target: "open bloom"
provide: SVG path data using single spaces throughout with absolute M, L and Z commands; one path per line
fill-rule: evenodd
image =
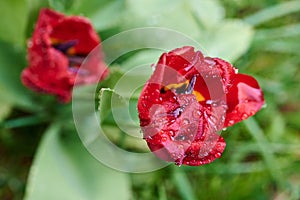
M 146 141 L 151 150 L 160 158 L 164 160 L 174 162 L 178 165 L 182 164 L 196 166 L 209 163 L 222 155 L 226 145 L 224 139 L 217 133 L 221 130 L 253 115 L 261 108 L 264 103 L 263 93 L 255 79 L 250 76 L 238 73 L 236 69 L 229 63 L 221 59 L 206 57 L 199 51 L 194 51 L 194 47 L 186 46 L 163 54 L 156 65 L 154 73 L 145 85 L 140 96 L 138 103 L 138 109 L 141 127 Z
M 32 37 L 28 42 L 28 55 L 29 65 L 22 73 L 21 79 L 24 85 L 38 92 L 42 92 L 55 95 L 63 102 L 68 102 L 71 98 L 71 92 L 74 85 L 76 76 L 77 76 L 76 84 L 80 85 L 84 84 L 95 83 L 105 78 L 108 74 L 108 70 L 103 60 L 102 52 L 99 45 L 101 41 L 88 19 L 80 16 L 67 16 L 49 9 L 41 9 Z M 78 69 L 84 61 L 84 69 Z M 92 54 L 86 59 L 87 55 L 91 53 L 92 50 Z M 99 80 L 99 74 L 102 74 Z

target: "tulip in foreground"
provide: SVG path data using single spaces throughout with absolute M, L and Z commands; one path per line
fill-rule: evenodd
M 226 143 L 219 133 L 223 129 L 249 117 L 253 115 L 260 110 L 264 103 L 264 99 L 262 91 L 256 80 L 249 75 L 241 74 L 230 63 L 218 58 L 205 57 L 200 51 L 195 51 L 193 47 L 186 46 L 163 54 L 156 65 L 154 72 L 143 88 L 138 103 L 138 109 L 141 127 L 146 141 L 151 151 L 155 153 L 158 157 L 166 161 L 174 162 L 178 165 L 183 165 L 197 166 L 209 163 L 220 157 L 225 149 Z

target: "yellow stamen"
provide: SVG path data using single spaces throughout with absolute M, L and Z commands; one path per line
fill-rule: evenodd
M 182 83 L 174 84 L 170 84 L 164 87 L 165 91 L 171 90 L 172 89 L 176 89 L 182 87 L 184 85 L 186 85 L 190 82 L 188 80 Z
M 192 93 L 195 95 L 198 102 L 202 101 L 206 100 L 205 99 L 201 93 L 197 91 L 194 90 Z
M 165 85 L 163 89 L 166 91 L 173 89 L 181 88 L 181 87 L 185 85 L 187 88 L 188 83 L 189 85 L 189 80 L 186 81 L 181 83 L 175 84 L 170 84 L 166 86 Z M 205 98 L 204 97 L 200 92 L 193 90 L 192 94 L 194 94 L 198 102 L 203 101 L 205 101 Z
M 72 47 L 68 49 L 67 52 L 68 55 L 75 55 L 76 52 L 74 47 Z

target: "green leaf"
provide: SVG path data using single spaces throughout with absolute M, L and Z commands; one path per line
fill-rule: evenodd
M 1 102 L 0 100 L 0 122 L 1 122 L 8 116 L 11 111 L 11 106 L 10 104 L 6 102 Z
M 125 16 L 124 15 L 123 28 L 125 29 L 141 27 L 162 27 L 176 30 L 189 36 L 194 38 L 198 36 L 201 32 L 194 18 L 194 17 L 190 11 L 190 7 L 186 1 L 175 0 L 171 2 L 168 0 L 138 0 L 140 1 L 132 0 L 127 0 L 126 3 L 128 10 Z
M 99 105 L 98 109 L 99 111 L 101 123 L 111 112 L 111 100 L 113 92 L 111 89 L 107 88 L 102 88 L 99 93 Z
M 134 133 L 138 135 L 140 134 L 140 129 L 138 121 L 136 106 L 137 108 L 137 100 L 130 99 L 123 96 L 121 96 L 115 92 L 115 91 L 108 88 L 102 88 L 99 93 L 99 106 L 100 122 L 107 123 L 116 123 L 123 131 L 128 132 L 133 134 Z M 104 120 L 109 117 L 109 122 Z
M 144 76 L 148 74 L 149 78 L 152 73 L 152 69 L 151 66 L 152 64 L 156 64 L 158 62 L 159 58 L 163 52 L 161 50 L 153 49 L 147 49 L 139 52 L 132 56 L 127 60 L 123 63 L 121 65 L 121 70 L 126 71 L 133 69 L 137 67 L 141 67 L 143 66 L 144 70 L 142 71 L 144 75 Z
M 207 30 L 203 37 L 200 38 L 200 42 L 207 51 L 207 55 L 214 57 L 219 57 L 225 60 L 233 62 L 247 51 L 251 43 L 254 33 L 252 28 L 249 24 L 244 23 L 240 20 L 224 20 L 218 25 L 211 29 Z
M 104 166 L 90 155 L 82 145 L 82 144 L 75 132 L 69 132 L 68 134 L 64 135 L 59 134 L 60 130 L 60 126 L 54 123 L 45 134 L 39 146 L 35 160 L 30 172 L 26 193 L 25 200 L 77 200 L 100 199 L 130 199 L 130 192 L 129 180 L 127 175 L 108 168 Z
M 99 9 L 92 13 L 88 15 L 92 22 L 96 30 L 100 31 L 106 30 L 110 28 L 116 27 L 121 22 L 121 18 L 123 14 L 124 8 L 124 2 L 119 0 L 117 1 L 112 1 L 108 4 L 104 6 L 99 7 Z
M 0 2 L 0 39 L 13 43 L 14 43 L 21 46 L 25 44 L 25 32 L 28 15 L 28 1 L 26 0 L 3 0 L 1 1 Z
M 7 102 L 13 105 L 16 105 L 21 107 L 28 108 L 35 110 L 37 106 L 32 104 L 31 97 L 30 93 L 29 93 L 28 89 L 23 86 L 20 79 L 22 69 L 26 67 L 25 52 L 17 48 L 15 48 L 11 45 L 0 41 L 0 89 L 1 93 L 0 94 L 0 100 Z
M 208 0 L 210 1 L 204 0 L 200 1 L 196 0 L 189 0 L 190 8 L 195 15 L 203 26 L 206 28 L 211 27 L 217 24 L 223 19 L 225 15 L 225 11 L 221 4 L 220 4 L 218 0 Z
M 298 0 L 294 0 L 296 1 L 290 1 L 281 3 L 265 9 L 258 12 L 245 18 L 245 21 L 250 24 L 256 26 L 264 23 L 268 21 L 276 18 L 281 17 L 285 15 L 300 11 L 300 1 Z

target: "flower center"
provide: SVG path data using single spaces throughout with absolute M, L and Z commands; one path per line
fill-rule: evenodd
M 68 58 L 69 64 L 69 71 L 72 72 L 76 73 L 79 72 L 79 68 L 83 62 L 86 57 L 86 55 L 84 55 L 76 54 L 76 52 L 74 46 L 78 44 L 78 40 L 59 41 L 55 39 L 51 39 L 52 43 L 52 47 L 61 52 Z M 83 76 L 85 73 L 85 71 L 80 70 L 80 73 L 84 73 Z
M 167 91 L 171 90 L 175 92 L 177 94 L 193 94 L 195 95 L 198 102 L 202 101 L 206 100 L 205 99 L 201 93 L 197 91 L 194 90 L 195 82 L 196 84 L 197 76 L 195 75 L 189 80 L 187 80 L 184 82 L 176 84 L 170 84 L 166 86 L 164 86 L 161 90 L 162 93 L 164 93 Z

